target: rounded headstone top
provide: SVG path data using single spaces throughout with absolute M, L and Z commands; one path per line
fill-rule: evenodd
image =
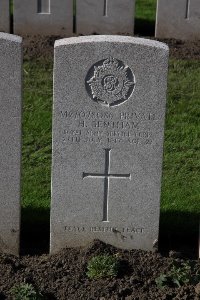
M 135 44 L 143 46 L 154 47 L 162 49 L 168 51 L 169 47 L 164 43 L 153 40 L 141 38 L 137 38 L 128 36 L 110 35 L 99 35 L 97 36 L 84 36 L 68 38 L 61 39 L 56 41 L 55 44 L 54 48 L 61 46 L 76 44 L 89 43 L 107 42 L 116 43 L 120 43 Z
M 18 43 L 22 43 L 22 38 L 19 36 L 11 34 L 0 32 L 0 39 L 3 40 L 1 39 L 5 40 Z

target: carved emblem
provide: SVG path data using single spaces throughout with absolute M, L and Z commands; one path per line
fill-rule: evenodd
M 87 91 L 89 95 L 93 100 L 98 102 L 109 107 L 121 104 L 128 100 L 132 94 L 134 90 L 135 84 L 135 78 L 131 69 L 127 66 L 125 66 L 123 62 L 114 58 L 110 57 L 110 58 L 101 61 L 92 66 L 88 73 L 86 77 L 86 83 L 85 81 Z

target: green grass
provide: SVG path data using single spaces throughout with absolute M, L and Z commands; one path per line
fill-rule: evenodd
M 166 286 L 171 287 L 176 287 L 180 288 L 181 286 L 189 284 L 194 285 L 195 285 L 199 282 L 200 278 L 199 270 L 195 268 L 194 267 L 191 263 L 187 262 L 181 262 L 174 261 L 172 265 L 170 270 L 168 272 L 164 274 L 160 274 L 160 276 L 156 278 L 155 282 L 156 282 L 157 287 L 161 289 L 165 288 Z
M 17 300 L 40 300 L 44 299 L 40 293 L 36 290 L 32 284 L 29 284 L 24 282 L 14 286 L 10 291 L 13 297 L 12 299 Z
M 51 160 L 51 121 L 52 99 L 52 63 L 36 61 L 31 62 L 26 61 L 24 64 L 24 94 L 23 117 L 23 142 L 22 157 L 23 155 L 22 164 L 22 198 L 23 206 L 29 213 L 27 219 L 31 213 L 32 220 L 42 218 L 42 215 L 37 213 L 38 210 L 49 209 L 50 197 Z
M 135 26 L 134 31 L 136 35 L 143 36 L 154 36 L 155 29 L 156 9 L 156 0 L 136 0 L 135 11 Z
M 178 229 L 183 228 L 188 232 L 194 230 L 195 223 L 200 212 L 200 177 L 198 173 L 200 168 L 200 99 L 200 62 L 196 61 L 184 61 L 172 60 L 170 63 L 168 89 L 168 99 L 166 123 L 165 138 L 161 208 L 161 220 L 164 228 Z M 52 63 L 45 61 L 26 61 L 24 64 L 24 102 L 23 125 L 23 141 L 22 196 L 22 202 L 23 208 L 28 211 L 24 218 L 32 216 L 33 223 L 37 218 L 44 219 L 43 210 L 49 211 L 50 201 L 51 161 L 51 121 L 52 99 Z M 40 209 L 42 214 L 37 214 Z M 48 213 L 46 217 L 48 220 Z
M 91 259 L 88 263 L 87 267 L 87 271 L 86 275 L 91 279 L 96 279 L 108 277 L 115 277 L 118 275 L 120 267 L 120 262 L 116 256 L 108 255 L 99 255 L 92 258 Z
M 136 35 L 138 34 L 141 36 L 154 36 L 155 28 L 156 10 L 156 6 L 157 0 L 136 0 L 135 13 L 135 28 L 134 30 Z
M 13 14 L 13 0 L 10 0 L 10 12 L 12 16 Z
M 150 21 L 154 21 L 156 17 L 156 6 L 157 0 L 136 0 L 135 9 L 135 17 L 138 19 L 146 20 Z
M 181 227 L 185 230 L 191 230 L 197 221 L 198 215 L 200 215 L 200 178 L 199 174 L 200 166 L 200 91 L 200 61 L 180 61 L 174 60 L 170 62 L 168 92 L 168 108 L 166 121 L 165 140 L 164 171 L 163 176 L 162 195 L 161 210 L 163 217 L 168 216 L 164 221 L 166 226 L 172 221 L 177 227 Z M 190 219 L 182 220 L 184 216 Z

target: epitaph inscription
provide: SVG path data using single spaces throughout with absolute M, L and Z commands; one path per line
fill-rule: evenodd
M 135 85 L 135 77 L 131 69 L 127 66 L 125 66 L 123 62 L 114 58 L 110 57 L 110 58 L 100 61 L 93 65 L 89 71 L 86 77 L 86 88 L 89 95 L 93 100 L 103 105 L 110 107 L 118 105 L 123 103 L 128 100 L 131 96 L 133 92 Z

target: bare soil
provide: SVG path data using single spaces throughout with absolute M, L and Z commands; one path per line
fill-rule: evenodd
M 155 279 L 162 274 L 166 274 L 171 268 L 173 262 L 180 263 L 186 261 L 180 258 L 166 257 L 156 253 L 135 250 L 127 251 L 120 250 L 96 240 L 93 244 L 85 248 L 71 249 L 65 249 L 56 255 L 26 256 L 20 258 L 8 255 L 0 255 L 0 299 L 13 299 L 10 293 L 10 289 L 15 285 L 25 282 L 30 283 L 41 292 L 45 299 L 74 300 L 82 299 L 99 300 L 151 300 L 172 299 L 177 300 L 181 299 L 194 300 L 200 299 L 200 288 L 198 284 L 194 285 L 186 284 L 181 287 L 166 287 L 160 290 L 155 283 Z M 118 256 L 120 261 L 120 271 L 118 277 L 94 280 L 88 278 L 86 274 L 87 268 L 87 263 L 90 258 L 100 254 L 114 254 Z M 196 261 L 190 261 L 196 269 L 200 271 L 200 264 Z M 171 253 L 171 256 L 177 257 L 177 253 Z
M 53 58 L 53 52 L 54 44 L 55 40 L 62 38 L 58 36 L 56 37 L 51 37 L 25 36 L 23 37 L 24 49 L 24 54 L 25 58 L 29 58 L 29 59 L 42 57 L 43 58 Z M 182 59 L 194 59 L 199 60 L 200 58 L 200 40 L 198 41 L 184 41 L 172 39 L 168 39 L 162 40 L 158 40 L 165 43 L 169 45 L 170 51 L 170 56 L 171 58 Z M 148 38 L 153 39 L 152 37 L 148 37 Z

